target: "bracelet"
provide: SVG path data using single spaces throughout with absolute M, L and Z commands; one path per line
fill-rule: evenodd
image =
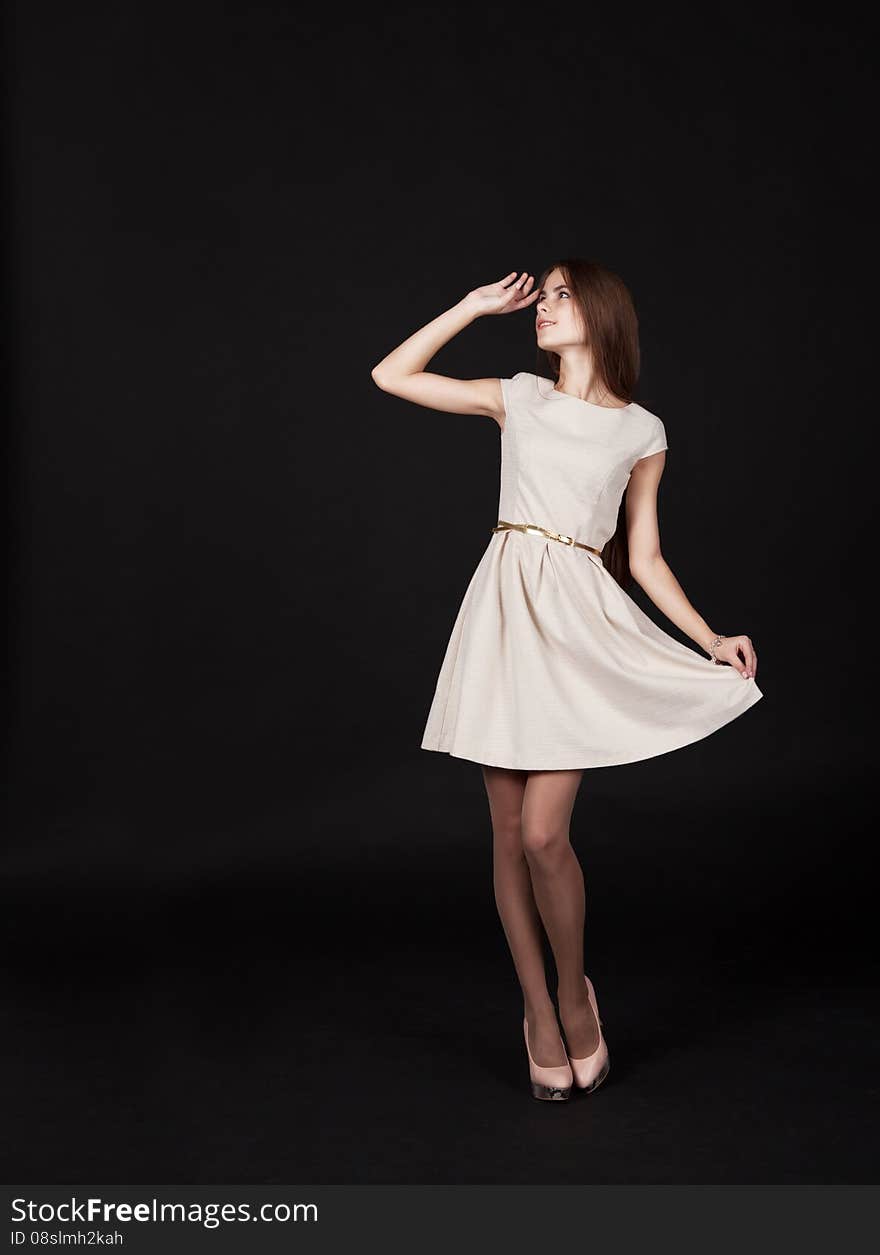
M 725 665 L 719 661 L 715 655 L 715 649 L 722 641 L 727 638 L 722 635 L 716 635 L 708 647 L 708 651 L 713 661 L 716 665 Z

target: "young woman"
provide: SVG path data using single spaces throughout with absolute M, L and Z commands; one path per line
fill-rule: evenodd
M 421 746 L 481 764 L 492 822 L 495 899 L 524 998 L 523 1029 L 533 1096 L 566 1100 L 574 1087 L 592 1091 L 607 1075 L 610 1061 L 593 987 L 583 968 L 584 878 L 569 838 L 569 823 L 584 769 L 650 758 L 696 741 L 735 718 L 760 699 L 754 646 L 748 635 L 718 635 L 693 607 L 661 553 L 656 503 L 667 447 L 664 422 L 632 399 L 639 372 L 638 322 L 630 295 L 620 277 L 596 262 L 569 258 L 547 267 L 533 292 L 534 276 L 512 272 L 499 282 L 475 289 L 388 354 L 371 372 L 379 388 L 433 410 L 489 416 L 501 427 L 501 480 L 498 522 L 463 597 L 439 674 Z M 523 371 L 509 377 L 458 380 L 425 371 L 436 351 L 476 318 L 533 308 L 539 359 L 553 378 Z M 625 592 L 633 578 L 669 620 L 706 652 L 706 657 L 664 633 Z M 553 950 L 563 1042 L 543 963 L 542 925 Z

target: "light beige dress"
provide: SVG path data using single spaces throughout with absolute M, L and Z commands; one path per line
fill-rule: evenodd
M 450 634 L 420 747 L 489 765 L 529 770 L 601 767 L 649 758 L 695 742 L 737 717 L 763 696 L 754 679 L 744 680 L 734 667 L 715 665 L 707 654 L 673 639 L 648 617 L 605 568 L 600 556 L 535 534 L 507 530 L 493 533 L 466 589 Z M 663 421 L 637 403 L 612 410 L 556 391 L 551 381 L 525 371 L 501 380 L 506 415 L 501 435 L 501 476 L 498 520 L 539 524 L 601 550 L 616 529 L 619 505 L 633 466 L 639 459 L 667 447 Z

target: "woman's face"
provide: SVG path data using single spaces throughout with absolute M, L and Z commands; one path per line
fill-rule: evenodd
M 554 269 L 548 276 L 535 304 L 535 312 L 537 341 L 540 348 L 558 353 L 562 347 L 585 344 L 585 330 L 572 292 L 559 269 Z

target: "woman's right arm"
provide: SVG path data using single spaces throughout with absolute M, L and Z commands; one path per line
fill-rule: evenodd
M 374 382 L 383 390 L 424 407 L 452 413 L 473 413 L 491 417 L 501 424 L 505 415 L 499 378 L 463 380 L 428 372 L 424 368 L 442 346 L 477 318 L 490 313 L 505 313 L 524 308 L 537 298 L 538 292 L 529 294 L 534 279 L 524 272 L 514 284 L 517 272 L 513 272 L 498 283 L 475 289 L 455 305 L 415 332 L 378 363 L 371 372 Z

